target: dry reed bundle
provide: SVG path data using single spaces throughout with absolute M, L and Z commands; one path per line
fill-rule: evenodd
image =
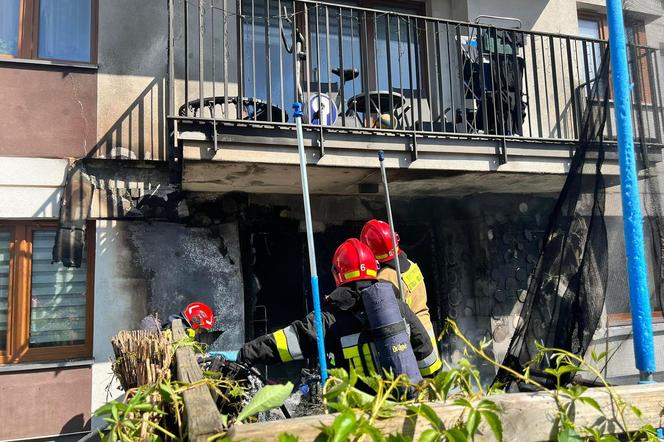
M 119 380 L 122 387 L 125 391 L 143 385 L 155 383 L 169 375 L 172 358 L 171 338 L 169 333 L 164 333 L 159 331 L 137 330 L 130 331 L 120 331 L 111 341 L 116 359 L 113 364 L 113 371 Z

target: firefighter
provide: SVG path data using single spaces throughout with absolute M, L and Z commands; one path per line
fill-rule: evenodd
M 395 232 L 400 269 L 405 293 L 404 299 L 406 303 L 417 316 L 430 336 L 434 347 L 437 352 L 436 337 L 427 304 L 427 294 L 423 276 L 417 264 L 407 258 L 406 254 L 399 246 L 399 235 Z M 382 281 L 390 282 L 398 291 L 399 287 L 397 276 L 395 259 L 392 241 L 391 230 L 389 224 L 383 221 L 373 219 L 364 224 L 360 237 L 361 241 L 371 249 L 380 266 L 377 278 Z
M 384 357 L 393 357 L 397 367 L 411 354 L 415 373 L 408 376 L 415 381 L 417 377 L 431 375 L 441 367 L 441 363 L 422 324 L 407 306 L 396 298 L 394 290 L 390 285 L 376 281 L 378 265 L 370 249 L 356 238 L 347 240 L 338 247 L 333 258 L 332 271 L 337 288 L 325 298 L 322 313 L 325 344 L 331 367 L 354 369 L 360 373 L 383 373 L 377 367 L 387 369 Z M 252 364 L 258 363 L 273 364 L 316 357 L 317 348 L 313 311 L 302 320 L 297 320 L 286 327 L 248 342 L 240 350 L 238 360 Z M 368 322 L 379 308 L 366 309 L 368 299 L 387 291 L 392 303 L 396 306 L 398 321 L 387 327 L 373 328 Z M 392 355 L 376 352 L 382 348 L 396 349 Z M 398 341 L 404 335 L 406 340 Z
M 148 330 L 159 331 L 171 328 L 173 321 L 177 319 L 181 319 L 184 327 L 185 327 L 189 336 L 193 337 L 204 332 L 211 331 L 215 323 L 215 317 L 212 310 L 207 304 L 200 302 L 194 302 L 187 305 L 183 311 L 178 314 L 170 315 L 163 324 L 152 314 L 142 319 L 139 328 L 143 330 Z

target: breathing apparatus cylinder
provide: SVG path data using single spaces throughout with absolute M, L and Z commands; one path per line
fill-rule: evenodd
M 378 361 L 381 367 L 386 370 L 392 370 L 395 375 L 406 374 L 413 383 L 419 383 L 422 379 L 415 356 L 412 348 L 404 319 L 401 314 L 397 300 L 391 284 L 387 283 L 377 283 L 362 291 L 362 298 L 371 331 L 372 339 L 378 355 Z

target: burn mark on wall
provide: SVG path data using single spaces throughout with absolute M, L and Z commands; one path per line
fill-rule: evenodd
M 211 237 L 209 229 L 189 227 L 183 225 L 163 222 L 149 223 L 140 222 L 127 224 L 128 239 L 134 249 L 133 258 L 137 266 L 142 269 L 145 278 L 148 282 L 147 305 L 149 312 L 157 312 L 162 319 L 181 311 L 189 302 L 200 301 L 210 304 L 218 318 L 214 330 L 223 332 L 210 348 L 218 350 L 222 349 L 226 350 L 237 349 L 244 341 L 244 311 L 239 306 L 243 305 L 244 297 L 240 259 L 238 228 L 236 223 L 220 224 L 218 228 L 219 235 L 223 238 L 225 254 L 220 253 L 220 241 L 216 237 Z

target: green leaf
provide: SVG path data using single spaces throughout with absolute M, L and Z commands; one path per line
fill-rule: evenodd
M 583 442 L 583 438 L 574 431 L 574 430 L 570 428 L 566 428 L 558 434 L 557 438 L 557 442 Z
M 439 431 L 444 429 L 444 425 L 442 421 L 435 411 L 429 406 L 425 404 L 421 404 L 419 407 L 415 407 L 417 414 L 421 415 L 431 423 L 434 429 Z
M 111 414 L 114 420 L 117 421 L 118 419 L 118 408 L 117 406 L 118 404 L 114 402 L 111 407 Z
M 577 398 L 577 400 L 593 408 L 597 411 L 601 413 L 603 413 L 599 404 L 596 400 L 590 397 L 584 396 L 582 396 Z
M 483 399 L 478 403 L 476 408 L 479 410 L 487 410 L 495 412 L 501 412 L 500 408 L 496 403 L 492 401 L 487 399 Z
M 281 406 L 290 395 L 293 389 L 293 384 L 290 382 L 284 385 L 267 385 L 257 392 L 250 402 L 245 406 L 237 417 L 237 421 L 239 422 L 258 413 L 272 409 Z
M 359 436 L 363 434 L 369 435 L 372 441 L 373 442 L 385 442 L 385 438 L 382 434 L 380 430 L 370 424 L 365 420 L 361 420 L 360 426 L 358 430 L 359 431 L 357 435 Z
M 278 442 L 298 442 L 299 438 L 298 437 L 288 433 L 283 433 L 278 436 Z
M 631 410 L 637 417 L 641 418 L 642 416 L 642 411 L 638 408 L 635 406 L 630 404 L 629 406 Z
M 455 428 L 451 428 L 453 429 L 446 430 L 441 433 L 444 435 L 448 442 L 467 442 L 471 439 L 466 433 L 465 429 Z
M 342 442 L 347 441 L 352 433 L 357 427 L 357 421 L 355 416 L 352 411 L 347 411 L 336 417 L 332 425 L 334 432 L 333 436 L 330 442 Z
M 458 398 L 452 403 L 455 405 L 461 406 L 465 408 L 471 408 L 472 410 L 473 406 L 472 403 L 470 403 L 467 399 L 463 398 Z
M 454 370 L 444 372 L 440 372 L 434 379 L 434 385 L 437 391 L 441 394 L 444 399 L 447 399 L 450 390 L 458 378 L 458 371 Z
M 482 417 L 487 423 L 491 429 L 496 439 L 500 442 L 503 440 L 503 430 L 502 423 L 500 419 L 496 413 L 489 411 L 482 410 L 480 413 Z
M 332 369 L 332 368 L 328 370 L 328 372 L 330 377 L 337 378 L 343 381 L 348 381 L 349 377 L 348 373 L 345 369 L 341 368 L 336 368 Z
M 468 416 L 468 419 L 466 423 L 466 429 L 468 433 L 471 437 L 474 436 L 479 426 L 481 416 L 479 412 L 475 410 L 471 410 Z
M 607 351 L 604 351 L 598 354 L 593 350 L 591 354 L 593 361 L 597 363 L 598 362 L 599 362 L 607 357 L 608 353 Z
M 421 433 L 419 440 L 419 442 L 433 442 L 438 440 L 440 435 L 439 432 L 433 429 L 427 429 Z
M 553 368 L 545 368 L 543 371 L 548 374 L 553 375 L 551 376 L 558 377 L 559 375 L 558 370 Z
M 95 416 L 97 416 L 97 417 L 110 414 L 114 402 L 110 402 L 105 404 L 98 408 L 95 412 Z

